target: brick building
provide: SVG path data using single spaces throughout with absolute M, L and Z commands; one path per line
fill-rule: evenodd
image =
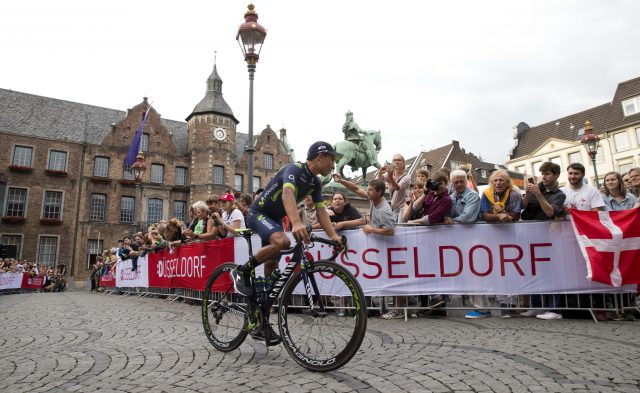
M 149 105 L 146 98 L 127 112 L 0 89 L 0 134 L 4 147 L 0 154 L 0 205 L 1 209 L 0 236 L 2 244 L 16 245 L 18 258 L 54 265 L 66 264 L 77 286 L 84 285 L 90 264 L 101 251 L 112 246 L 135 225 L 140 229 L 148 223 L 175 216 L 185 221 L 189 205 L 213 193 L 222 193 L 228 189 L 242 191 L 247 189 L 246 157 L 245 150 L 249 135 L 237 131 L 238 122 L 222 95 L 222 81 L 215 66 L 207 81 L 205 95 L 184 122 L 164 119 L 152 106 L 145 126 L 141 145 L 147 168 L 139 188 L 135 186 L 133 174 L 124 163 L 132 138 Z M 286 139 L 286 130 L 280 130 L 278 135 L 268 126 L 255 138 L 253 190 L 266 184 L 281 166 L 293 160 L 293 154 Z

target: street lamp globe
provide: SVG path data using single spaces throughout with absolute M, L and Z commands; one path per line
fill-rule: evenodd
M 131 171 L 133 172 L 136 183 L 140 183 L 146 170 L 146 166 L 144 163 L 144 157 L 142 153 L 143 152 L 139 152 L 134 163 L 131 167 Z
M 580 141 L 585 148 L 589 156 L 594 160 L 597 154 L 598 146 L 600 139 L 593 131 L 590 121 L 586 121 L 584 128 L 584 134 Z
M 260 51 L 267 33 L 264 27 L 257 23 L 258 15 L 255 11 L 255 6 L 252 4 L 248 4 L 248 9 L 245 14 L 245 22 L 239 26 L 236 38 L 239 44 L 245 58 L 245 61 L 250 65 L 258 63 Z

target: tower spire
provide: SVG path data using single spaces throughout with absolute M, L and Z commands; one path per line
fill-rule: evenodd
M 214 65 L 213 70 L 211 74 L 207 80 L 207 92 L 222 93 L 222 80 L 219 75 L 217 71 L 217 51 L 214 51 Z

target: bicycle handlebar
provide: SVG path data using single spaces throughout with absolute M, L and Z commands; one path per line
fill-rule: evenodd
M 334 252 L 330 260 L 335 260 L 336 257 L 342 252 L 346 254 L 345 256 L 348 260 L 348 245 L 346 236 L 342 235 L 341 242 L 336 242 L 330 239 L 319 237 L 315 235 L 311 234 L 312 229 L 311 226 L 307 226 L 307 230 L 310 235 L 311 242 L 316 242 L 326 244 L 334 248 Z M 292 254 L 298 246 L 302 243 L 298 240 L 295 245 L 288 249 L 279 251 L 281 255 Z M 340 251 L 336 251 L 337 249 L 341 249 Z

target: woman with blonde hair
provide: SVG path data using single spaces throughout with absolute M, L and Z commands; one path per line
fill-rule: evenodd
M 625 210 L 638 206 L 638 199 L 631 193 L 627 192 L 622 176 L 618 172 L 612 171 L 606 174 L 604 178 L 603 197 L 605 204 L 606 210 L 610 211 Z
M 219 232 L 215 225 L 213 220 L 208 215 L 209 209 L 205 202 L 201 201 L 197 201 L 192 206 L 196 214 L 195 221 L 194 219 L 195 225 L 191 225 L 193 229 L 185 230 L 185 235 L 196 240 L 211 240 L 218 236 Z
M 505 170 L 499 169 L 492 173 L 489 179 L 489 187 L 487 187 L 481 196 L 481 219 L 487 222 L 507 222 L 518 221 L 520 218 L 520 212 L 522 209 L 522 198 L 520 194 L 517 190 L 513 190 L 510 177 Z

